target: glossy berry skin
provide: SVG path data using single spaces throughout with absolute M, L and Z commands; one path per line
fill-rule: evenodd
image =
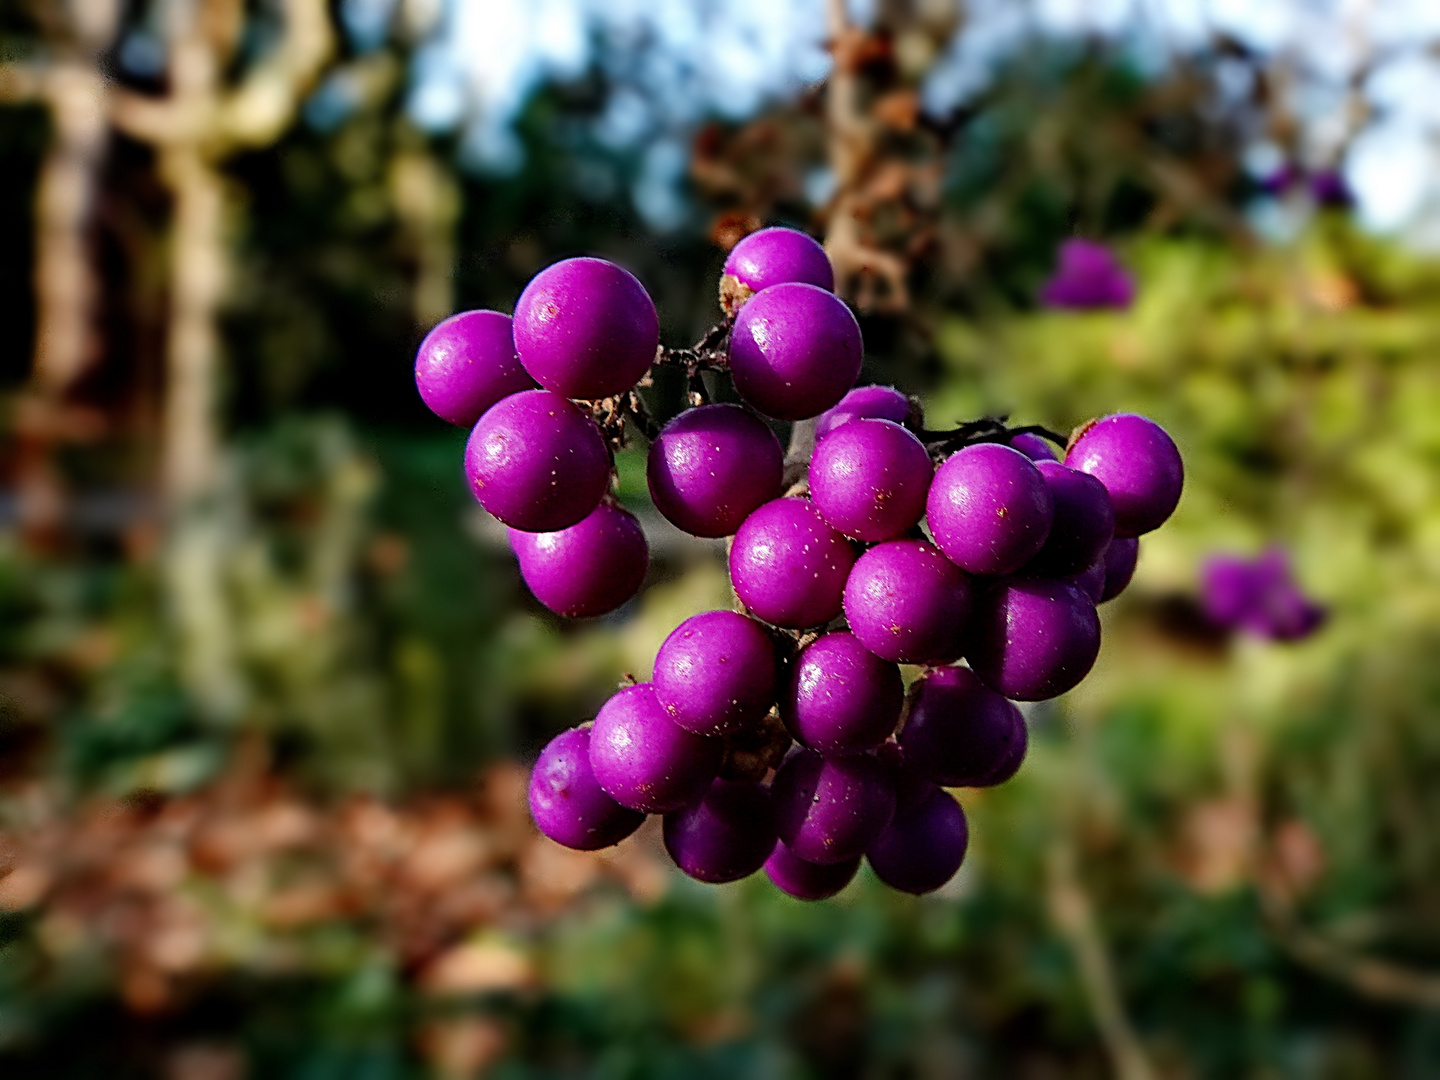
M 868 543 L 898 538 L 917 524 L 925 511 L 927 495 L 933 471 L 929 456 L 920 440 L 901 425 L 884 419 L 855 419 L 832 432 L 814 451 L 809 471 L 810 494 L 814 504 L 827 521 L 845 535 Z
M 912 686 L 909 714 L 898 741 L 907 767 L 929 780 L 946 787 L 986 787 L 990 777 L 1002 770 L 1009 762 L 1016 746 L 1026 742 L 1026 728 L 1018 707 L 982 683 L 975 673 L 964 667 L 945 667 L 927 673 Z
M 1138 538 L 1115 538 L 1107 548 L 1103 556 L 1104 574 L 1104 582 L 1098 602 L 1107 602 L 1120 594 L 1130 584 L 1138 561 Z
M 486 412 L 471 432 L 465 451 L 465 474 L 480 505 L 509 527 L 530 532 L 548 532 L 568 528 L 586 518 L 599 504 L 609 485 L 610 458 L 598 427 L 565 398 L 545 390 L 532 390 L 510 395 Z
M 813 901 L 829 898 L 843 890 L 853 880 L 861 859 L 856 858 L 828 865 L 824 865 L 807 862 L 794 855 L 783 843 L 778 841 L 764 865 L 766 873 L 774 884 L 785 893 L 800 900 Z
M 1010 446 L 1035 462 L 1047 461 L 1059 461 L 1059 455 L 1050 441 L 1041 436 L 1030 433 L 1020 433 L 1011 437 L 1009 441 Z
M 510 394 L 533 388 L 535 384 L 518 360 L 514 347 L 509 316 L 494 311 L 478 310 L 457 313 L 437 324 L 424 338 L 417 352 L 415 371 L 416 386 L 425 404 L 439 417 L 458 426 L 472 427 L 484 412 Z
M 927 499 L 927 521 L 936 544 L 952 562 L 974 575 L 1000 575 L 1012 573 L 1030 561 L 1043 547 L 1051 527 L 1054 506 L 1047 484 L 1034 463 L 1016 450 L 997 444 L 984 443 L 968 446 L 951 455 L 937 470 Z
M 720 610 L 700 614 L 683 621 L 667 638 L 656 654 L 652 683 L 658 701 L 675 723 L 699 735 L 726 735 L 758 723 L 774 702 L 777 673 L 774 646 L 767 632 L 753 620 L 734 612 Z
M 997 786 L 1009 781 L 1018 771 L 1025 759 L 1028 748 L 1028 728 L 1021 717 L 1017 729 L 1018 737 L 1010 743 L 1006 755 L 991 772 L 972 786 L 983 787 Z
M 1103 484 L 1093 477 L 1054 461 L 1037 461 L 1035 466 L 1044 478 L 1051 495 L 1053 508 L 1052 525 L 1044 546 L 1025 568 L 1027 574 L 1061 577 L 1081 573 L 1103 555 L 1113 536 L 1115 519 L 1109 496 Z
M 829 757 L 856 754 L 875 749 L 893 733 L 904 701 L 904 686 L 898 667 L 872 654 L 852 633 L 834 632 L 822 635 L 799 653 L 792 666 L 789 685 L 781 700 L 781 715 L 791 733 L 804 745 Z
M 959 869 L 968 848 L 968 826 L 963 810 L 951 796 L 937 787 L 933 787 L 905 811 L 898 814 L 867 851 L 867 859 L 877 876 L 892 888 L 915 895 L 933 892 L 949 881 Z
M 729 359 L 735 386 L 741 397 L 763 414 L 782 420 L 800 420 L 815 416 L 838 403 L 853 384 L 861 368 L 863 346 L 858 322 L 843 301 L 820 287 L 803 283 L 785 283 L 768 288 L 750 299 L 738 314 L 731 333 Z
M 649 813 L 675 810 L 701 795 L 719 770 L 724 744 L 683 730 L 671 720 L 660 705 L 650 684 L 622 688 L 601 708 L 594 722 L 590 743 L 590 762 L 597 782 L 607 794 L 625 807 Z
M 852 632 L 871 651 L 888 661 L 917 663 L 952 660 L 959 655 L 972 606 L 970 578 L 933 545 L 920 540 L 894 540 L 866 550 L 853 567 L 845 588 L 844 610 Z
M 1166 431 L 1148 418 L 1133 414 L 1113 414 L 1091 423 L 1073 439 L 1064 463 L 1101 481 L 1111 496 L 1116 520 L 1115 535 L 1124 538 L 1135 538 L 1162 525 L 1176 508 L 1183 488 L 1184 469 L 1179 451 Z
M 529 803 L 532 817 L 538 829 L 551 840 L 575 850 L 594 850 L 613 845 L 633 833 L 644 820 L 644 815 L 620 805 L 603 792 L 593 774 L 589 759 L 590 728 L 575 728 L 557 735 L 543 750 L 531 774 L 529 786 Z
M 909 398 L 900 391 L 891 387 L 877 386 L 861 386 L 848 391 L 840 402 L 820 415 L 816 420 L 815 437 L 817 446 L 834 430 L 852 420 L 864 418 L 885 419 L 901 425 L 908 419 L 912 408 Z
M 616 609 L 638 593 L 648 566 L 648 546 L 637 518 L 620 507 L 603 502 L 589 516 L 569 528 L 553 532 L 531 533 L 510 529 L 509 540 L 519 563 L 521 575 L 535 598 L 552 611 L 568 618 L 595 617 Z
M 1098 605 L 1104 598 L 1104 591 L 1107 574 L 1105 556 L 1103 555 L 1080 573 L 1066 576 L 1064 580 L 1073 585 Z
M 712 538 L 732 535 L 753 510 L 780 495 L 784 454 L 778 439 L 765 423 L 738 404 L 714 404 L 686 410 L 668 422 L 650 447 L 646 472 L 652 499 L 660 513 L 682 530 L 693 535 Z
M 715 780 L 701 799 L 665 815 L 663 829 L 664 844 L 673 861 L 687 875 L 702 882 L 717 884 L 739 880 L 759 870 L 771 853 L 776 843 L 768 789 L 756 783 Z
M 750 234 L 737 243 L 725 261 L 723 273 L 734 277 L 753 292 L 786 282 L 804 282 L 832 292 L 834 287 L 833 268 L 821 245 L 805 233 L 782 227 L 770 227 Z
M 568 398 L 591 399 L 624 393 L 642 377 L 654 361 L 659 340 L 658 320 L 654 304 L 640 282 L 629 272 L 606 260 L 586 257 L 563 260 L 544 269 L 528 283 L 516 304 L 514 320 L 514 342 L 523 367 L 541 386 Z
M 1058 579 L 1012 579 L 992 584 L 978 601 L 967 657 L 973 670 L 987 686 L 1013 700 L 1035 701 L 1057 696 L 1076 686 L 1092 667 L 1100 645 L 1100 626 L 1093 602 L 1076 587 Z
M 769 502 L 750 515 L 737 531 L 728 560 L 732 583 L 738 597 L 754 615 L 774 625 L 793 629 L 820 626 L 840 614 L 846 579 L 856 558 L 846 538 L 830 526 L 808 500 L 790 497 Z
M 794 856 L 823 866 L 845 862 L 863 854 L 884 829 L 894 814 L 896 797 L 889 770 L 872 755 L 827 759 L 812 751 L 803 750 L 789 756 L 777 772 L 771 788 L 777 834 Z

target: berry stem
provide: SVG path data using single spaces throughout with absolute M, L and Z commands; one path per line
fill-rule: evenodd
M 1008 443 L 1013 436 L 1021 434 L 1032 434 L 1040 436 L 1064 448 L 1068 441 L 1066 437 L 1040 425 L 1007 426 L 1008 413 L 997 416 L 982 418 L 962 424 L 953 429 L 944 431 L 922 429 L 915 432 L 933 456 L 945 456 L 966 446 L 982 443 Z
M 727 318 L 711 326 L 695 345 L 689 348 L 661 348 L 657 353 L 655 363 L 660 366 L 683 367 L 689 369 L 728 370 L 728 341 L 733 319 Z

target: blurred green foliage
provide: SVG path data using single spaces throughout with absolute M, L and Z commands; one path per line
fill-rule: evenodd
M 433 1076 L 420 1034 L 439 1019 L 485 1020 L 508 1040 L 493 1075 L 510 1078 L 1109 1076 L 1092 949 L 1159 1076 L 1425 1079 L 1440 1066 L 1440 787 L 1440 265 L 1358 232 L 1343 215 L 1318 216 L 1290 242 L 1265 245 L 1236 238 L 1237 211 L 1149 231 L 1155 197 L 1135 178 L 1137 157 L 1172 154 L 1239 198 L 1226 130 L 1117 65 L 1065 54 L 1002 74 L 948 162 L 945 211 L 982 237 L 982 258 L 942 262 L 911 321 L 867 318 L 868 376 L 923 394 L 932 426 L 998 411 L 1064 430 L 1104 411 L 1143 411 L 1173 431 L 1188 464 L 1187 493 L 1173 522 L 1145 542 L 1135 586 L 1107 610 L 1101 662 L 1080 690 L 1032 711 L 1033 751 L 1018 779 L 998 791 L 965 795 L 975 845 L 960 878 L 937 897 L 910 901 L 862 879 L 837 901 L 803 907 L 758 881 L 710 890 L 678 878 L 643 903 L 603 888 L 552 917 L 501 929 L 541 974 L 532 988 L 440 1003 L 415 992 L 412 973 L 362 932 L 322 925 L 282 975 L 238 957 L 170 1014 L 137 1018 L 116 997 L 113 971 L 88 954 L 69 969 L 49 958 L 45 919 L 30 911 L 0 919 L 0 1071 L 6 1076 L 162 1076 L 175 1044 L 242 1047 L 251 1075 L 304 1078 Z M 728 602 L 716 550 L 657 550 L 648 591 L 614 618 L 566 625 L 526 597 L 498 533 L 479 520 L 457 466 L 464 433 L 440 430 L 412 394 L 409 360 L 418 335 L 414 281 L 430 240 L 406 213 L 397 162 L 430 162 L 454 185 L 455 305 L 505 306 L 540 264 L 582 250 L 617 256 L 654 289 L 668 342 L 686 341 L 710 321 L 719 253 L 695 235 L 650 236 L 618 183 L 636 163 L 596 145 L 574 118 L 594 115 L 606 91 L 588 78 L 535 95 L 522 118 L 525 171 L 509 179 L 452 176 L 445 146 L 422 141 L 400 114 L 404 56 L 363 57 L 361 104 L 336 127 L 305 126 L 228 166 L 246 213 L 234 223 L 236 286 L 229 309 L 223 593 L 245 700 L 228 725 L 201 716 L 179 686 L 174 628 L 158 576 L 164 540 L 143 530 L 94 536 L 47 555 L 0 538 L 0 767 L 6 828 L 24 829 L 37 788 L 62 807 L 102 794 L 139 800 L 205 789 L 258 732 L 279 772 L 322 801 L 362 789 L 397 798 L 465 788 L 496 757 L 532 757 L 549 734 L 590 714 L 624 672 L 644 678 L 657 643 L 686 615 Z M 1293 647 L 1221 639 L 1195 617 L 1196 566 L 1214 549 L 1251 552 L 1277 541 L 1293 552 L 1301 581 L 1333 614 L 1320 636 Z M 1060 236 L 1113 233 L 1140 286 L 1134 310 L 1093 316 L 1036 311 L 1030 302 Z M 144 254 L 109 329 L 142 356 L 164 301 L 145 155 L 121 143 L 108 225 Z M 0 260 L 5 309 L 18 339 L 30 333 L 25 274 L 33 240 L 8 197 L 0 201 L 19 241 Z M 33 115 L 4 113 L 5 193 L 24 189 L 41 145 Z M 639 451 L 620 458 L 621 497 L 645 509 Z M 80 449 L 77 473 L 109 477 L 130 464 Z M 659 386 L 661 405 L 677 406 L 679 387 Z

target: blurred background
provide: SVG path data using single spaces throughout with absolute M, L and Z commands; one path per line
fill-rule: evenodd
M 1440 1072 L 1440 12 L 1433 0 L 452 0 L 5 0 L 0 8 L 0 1075 L 7 1077 L 336 1078 L 1435 1078 Z M 1105 411 L 1144 411 L 1175 434 L 1188 466 L 1178 515 L 1144 542 L 1135 586 L 1106 610 L 1102 657 L 1081 689 L 1030 711 L 1032 754 L 1017 780 L 963 796 L 974 836 L 966 866 L 941 894 L 915 901 L 862 876 L 838 899 L 807 908 L 759 880 L 709 889 L 668 870 L 652 831 L 594 857 L 537 838 L 524 807 L 525 768 L 551 734 L 590 715 L 625 672 L 645 678 L 657 643 L 686 615 L 729 602 L 717 551 L 662 531 L 647 503 L 640 450 L 621 455 L 622 495 L 654 531 L 649 589 L 614 617 L 566 624 L 527 596 L 502 536 L 475 508 L 458 465 L 464 435 L 426 413 L 411 382 L 414 349 L 428 326 L 462 307 L 509 308 L 532 273 L 569 254 L 601 253 L 633 269 L 657 299 L 665 342 L 685 345 L 713 322 L 723 252 L 750 229 L 780 222 L 823 236 L 867 338 L 865 380 L 921 395 L 933 428 L 994 411 L 1064 430 Z M 1324 621 L 1227 620 L 1204 586 L 1212 560 L 1265 554 L 1286 595 L 1325 610 Z M 1077 237 L 1124 287 L 1087 291 L 1058 253 Z M 679 409 L 682 388 L 660 382 L 661 411 Z

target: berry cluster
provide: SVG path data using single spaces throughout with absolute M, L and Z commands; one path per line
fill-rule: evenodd
M 1097 605 L 1122 591 L 1134 570 L 1140 535 L 1159 526 L 1177 506 L 1184 474 L 1179 454 L 1164 430 L 1139 415 L 1110 415 L 1077 430 L 1061 463 L 1041 428 L 1012 429 L 991 418 L 941 432 L 925 430 L 914 401 L 890 387 L 853 388 L 863 356 L 859 324 L 833 290 L 833 272 L 819 244 L 793 230 L 763 229 L 732 250 L 720 288 L 726 319 L 692 350 L 660 350 L 653 302 L 628 272 L 598 259 L 570 259 L 543 270 L 520 295 L 512 325 L 498 312 L 464 312 L 437 326 L 421 346 L 416 372 L 421 395 L 442 418 L 473 426 L 464 461 L 477 500 L 508 527 L 523 578 L 543 605 L 569 616 L 611 611 L 638 591 L 648 552 L 638 522 L 610 498 L 611 450 L 626 438 L 626 421 L 651 436 L 647 479 L 656 509 L 682 530 L 700 537 L 730 537 L 729 570 L 738 610 L 705 612 L 681 623 L 658 650 L 650 683 L 623 686 L 589 724 L 561 733 L 542 752 L 531 777 L 530 806 L 539 830 L 563 845 L 588 851 L 620 842 L 651 813 L 662 814 L 665 847 L 683 872 L 708 883 L 735 881 L 763 868 L 779 888 L 804 900 L 832 896 L 853 877 L 862 856 L 891 887 L 920 895 L 944 885 L 961 865 L 969 838 L 964 812 L 945 787 L 997 785 L 1015 774 L 1027 750 L 1027 727 L 1016 704 L 1064 694 L 1088 673 L 1100 645 Z M 690 373 L 693 405 L 657 430 L 636 390 L 654 363 L 682 364 Z M 809 473 L 786 489 L 786 454 L 765 419 L 815 422 Z M 700 369 L 728 372 L 743 404 L 705 404 Z M 899 664 L 923 667 L 907 692 Z

